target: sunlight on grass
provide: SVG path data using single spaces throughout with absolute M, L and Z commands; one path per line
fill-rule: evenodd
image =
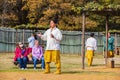
M 112 71 L 114 70 L 110 69 L 110 72 L 108 68 L 108 71 L 107 68 L 105 68 L 103 55 L 97 54 L 94 56 L 93 65 L 92 67 L 88 67 L 87 64 L 86 58 L 85 61 L 85 70 L 83 70 L 81 69 L 82 65 L 81 60 L 81 56 L 79 55 L 75 55 L 61 54 L 61 69 L 63 74 L 69 74 L 67 73 L 72 74 L 102 74 L 115 75 L 119 75 L 120 73 L 120 72 L 116 73 Z M 18 67 L 13 64 L 13 60 L 14 54 L 12 53 L 1 53 L 0 56 L 0 72 L 43 72 L 42 68 L 41 70 L 41 66 L 39 63 L 37 66 L 37 70 L 34 70 L 33 68 L 33 64 L 29 65 L 28 66 L 27 70 L 22 70 L 18 68 Z M 53 63 L 51 63 L 50 66 L 51 72 L 55 72 L 56 68 L 55 64 Z M 120 65 L 119 61 L 117 63 L 116 61 L 116 65 L 118 66 L 119 69 Z M 120 58 L 120 56 L 117 56 L 117 58 Z M 104 69 L 107 70 L 105 73 Z

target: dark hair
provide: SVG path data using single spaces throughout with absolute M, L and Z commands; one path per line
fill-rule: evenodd
M 58 22 L 58 20 L 56 19 L 52 19 L 49 21 L 53 21 L 56 25 Z
M 36 32 L 33 32 L 32 35 L 36 35 Z
M 35 32 L 32 33 L 35 39 L 36 40 L 37 40 L 37 36 Z
M 94 37 L 94 33 L 91 33 L 90 36 L 93 37 Z
M 17 41 L 16 46 L 17 47 L 19 47 L 19 43 Z

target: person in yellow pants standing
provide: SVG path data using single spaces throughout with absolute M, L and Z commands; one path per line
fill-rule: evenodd
M 113 58 L 114 56 L 114 52 L 113 54 L 114 50 L 114 39 L 108 31 L 108 49 L 107 58 Z M 106 39 L 107 38 L 103 37 L 104 47 L 104 51 L 106 51 Z M 104 53 L 104 58 L 106 56 Z
M 50 73 L 50 64 L 51 62 L 55 62 L 56 66 L 56 68 L 57 68 L 55 73 L 58 74 L 62 73 L 61 72 L 61 68 L 60 53 L 60 42 L 62 39 L 62 34 L 60 30 L 56 27 L 57 25 L 57 20 L 51 20 L 50 23 L 50 27 L 43 35 L 40 33 L 39 32 L 38 36 L 42 37 L 40 38 L 47 41 L 46 48 L 44 55 L 45 63 L 45 72 L 43 73 Z
M 94 37 L 94 33 L 91 33 L 89 38 L 87 39 L 86 44 L 86 51 L 87 49 L 86 53 L 86 57 L 88 62 L 88 66 L 91 66 L 92 64 L 94 53 L 94 52 L 97 48 L 97 42 L 95 38 Z

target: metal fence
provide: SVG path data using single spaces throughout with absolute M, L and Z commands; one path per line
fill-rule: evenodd
M 31 35 L 34 30 L 17 30 L 9 28 L 2 28 L 1 26 L 0 31 L 0 52 L 14 52 L 15 46 L 16 46 L 16 42 L 22 42 L 26 44 L 28 43 L 27 40 Z M 82 38 L 82 32 L 78 31 L 62 31 L 63 36 L 63 40 L 61 42 L 61 53 L 66 54 L 81 54 L 81 50 L 82 42 L 81 44 L 82 40 L 81 42 Z M 95 37 L 97 40 L 97 45 L 98 49 L 97 49 L 96 53 L 102 53 L 103 51 L 103 34 L 99 32 L 93 32 L 95 33 Z M 117 44 L 116 46 L 120 46 L 120 43 L 118 41 L 120 41 L 120 35 L 117 35 Z M 85 35 L 85 41 L 89 36 L 90 32 L 86 32 Z M 45 44 L 46 42 L 42 40 L 39 37 L 40 44 Z M 39 32 L 39 31 L 43 33 L 45 32 L 42 30 L 37 31 Z M 114 33 L 112 36 L 114 37 Z

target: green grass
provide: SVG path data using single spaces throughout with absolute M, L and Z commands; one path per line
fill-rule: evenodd
M 120 73 L 117 73 L 110 71 L 111 72 L 107 71 L 102 71 L 98 70 L 100 69 L 106 70 L 105 65 L 102 63 L 104 63 L 104 59 L 102 55 L 99 55 L 97 54 L 94 56 L 93 65 L 92 67 L 88 67 L 87 64 L 86 58 L 85 61 L 85 70 L 83 70 L 81 69 L 82 65 L 81 60 L 81 56 L 77 55 L 71 55 L 65 54 L 61 54 L 61 65 L 62 73 L 67 74 L 101 74 L 99 75 L 103 74 L 102 75 L 106 74 L 111 75 L 119 75 Z M 41 69 L 40 65 L 37 65 L 38 69 L 37 70 L 33 70 L 33 65 L 28 65 L 28 69 L 26 70 L 21 70 L 16 66 L 13 64 L 13 60 L 14 54 L 12 53 L 0 53 L 0 72 L 44 72 Z M 51 68 L 51 72 L 54 72 L 56 69 L 56 67 L 54 63 L 52 63 L 50 64 Z M 115 63 L 118 68 L 120 68 L 120 61 L 116 61 Z M 118 58 L 120 58 L 120 55 L 117 55 L 119 56 L 115 56 Z

